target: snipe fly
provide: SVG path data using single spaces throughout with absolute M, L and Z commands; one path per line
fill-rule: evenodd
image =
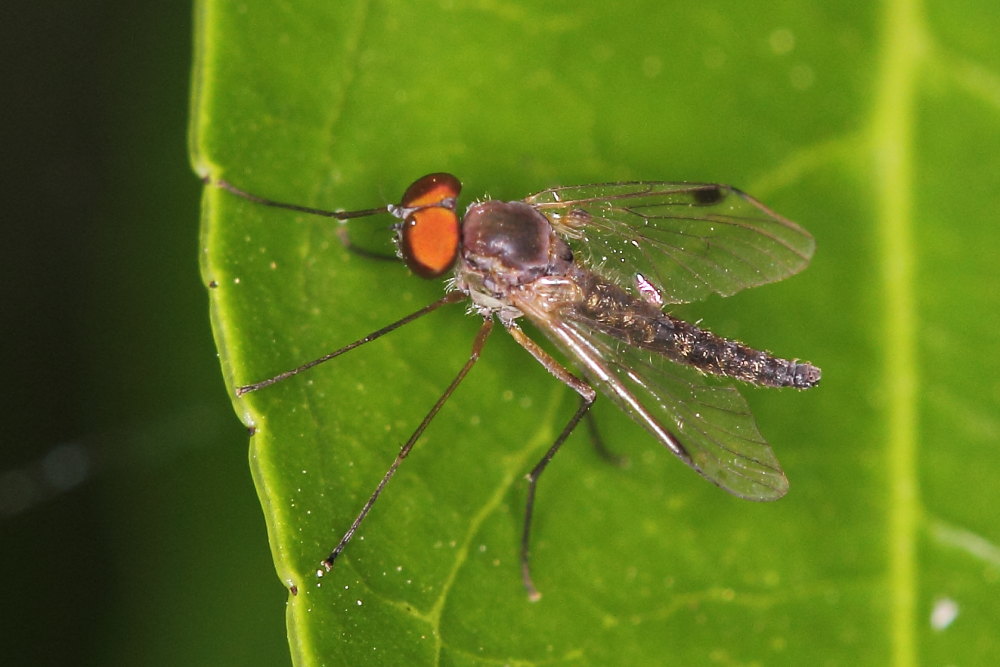
M 771 448 L 759 432 L 746 401 L 731 383 L 706 380 L 708 375 L 769 387 L 813 388 L 820 382 L 820 369 L 807 363 L 779 358 L 673 317 L 663 307 L 702 299 L 713 293 L 726 297 L 748 287 L 779 281 L 804 269 L 813 254 L 814 238 L 806 231 L 734 187 L 710 183 L 632 182 L 549 188 L 518 201 L 485 200 L 470 205 L 461 220 L 456 211 L 461 184 L 453 174 L 437 173 L 418 178 L 406 191 L 399 204 L 357 211 L 329 211 L 270 200 L 244 191 L 222 180 L 214 184 L 254 203 L 342 220 L 388 213 L 400 221 L 393 225 L 399 256 L 414 274 L 430 280 L 455 269 L 444 296 L 410 315 L 300 367 L 237 389 L 239 396 L 269 386 L 380 337 L 444 305 L 469 300 L 470 311 L 483 319 L 467 361 L 404 445 L 318 573 L 329 571 L 421 434 L 477 360 L 496 320 L 542 366 L 581 397 L 580 404 L 558 437 L 529 474 L 520 558 L 524 584 L 532 600 L 539 597 L 528 566 L 532 513 L 539 476 L 601 392 L 681 460 L 711 482 L 737 496 L 754 501 L 772 501 L 786 494 L 788 482 Z M 523 332 L 517 321 L 522 317 L 534 324 L 581 373 L 575 375 Z

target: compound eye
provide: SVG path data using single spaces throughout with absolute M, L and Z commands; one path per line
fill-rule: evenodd
M 404 194 L 400 204 L 401 208 L 417 208 L 443 205 L 454 209 L 455 202 L 461 190 L 461 182 L 453 175 L 446 173 L 434 173 L 425 176 L 412 183 Z
M 405 219 L 401 232 L 401 251 L 406 265 L 417 275 L 424 278 L 433 278 L 441 276 L 452 267 L 457 256 L 460 239 L 460 224 L 454 209 L 438 206 L 415 210 Z
M 426 278 L 434 278 L 442 275 L 455 263 L 460 243 L 460 222 L 455 211 L 456 201 L 461 189 L 461 182 L 454 176 L 447 173 L 433 173 L 418 179 L 405 191 L 399 206 L 401 214 L 406 215 L 401 232 L 401 250 L 405 263 L 416 275 Z

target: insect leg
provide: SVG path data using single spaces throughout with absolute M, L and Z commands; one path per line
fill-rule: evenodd
M 390 212 L 388 206 L 379 207 L 354 211 L 333 211 L 273 200 L 245 191 L 222 179 L 203 178 L 203 181 L 207 184 L 216 186 L 250 202 L 261 205 L 278 208 L 325 217 L 329 217 L 341 220 L 346 220 L 352 218 L 363 217 Z
M 597 426 L 595 418 L 592 412 L 588 411 L 585 416 L 589 434 L 592 443 L 598 455 L 609 463 L 618 467 L 627 467 L 627 457 L 617 454 L 608 448 Z
M 335 211 L 304 206 L 270 199 L 245 191 L 222 179 L 212 179 L 207 177 L 202 180 L 207 184 L 212 185 L 229 192 L 241 198 L 256 204 L 324 217 L 334 218 L 343 223 L 349 219 L 370 216 L 385 213 L 392 213 L 392 207 L 386 206 L 355 211 Z M 395 255 L 387 255 L 367 250 L 355 245 L 350 239 L 345 225 L 340 225 L 337 231 L 339 239 L 347 250 L 371 259 L 399 261 Z
M 401 262 L 401 258 L 393 254 L 385 254 L 366 249 L 355 244 L 350 238 L 346 225 L 340 225 L 337 229 L 337 234 L 338 238 L 347 251 L 362 257 L 375 260 L 384 261 Z
M 448 293 L 442 298 L 399 320 L 377 330 L 345 346 L 295 368 L 272 377 L 252 384 L 236 387 L 236 395 L 241 396 L 271 385 L 286 379 L 374 340 L 443 306 L 463 300 L 465 296 L 461 291 L 453 291 Z
M 322 561 L 323 569 L 316 572 L 319 577 L 332 569 L 335 560 L 345 548 L 369 512 L 385 486 L 393 476 L 401 463 L 407 456 L 420 436 L 479 358 L 484 345 L 493 327 L 493 320 L 487 317 L 483 323 L 473 343 L 469 358 L 400 450 L 393 462 L 357 516 L 328 557 Z
M 518 327 L 513 323 L 507 326 L 512 337 L 555 377 L 581 395 L 581 404 L 550 448 L 527 476 L 529 482 L 521 547 L 521 556 L 522 578 L 530 600 L 537 601 L 542 596 L 533 583 L 530 570 L 530 533 L 534 502 L 539 477 L 553 457 L 587 412 L 596 399 L 596 392 L 591 386 L 568 371 L 531 339 Z

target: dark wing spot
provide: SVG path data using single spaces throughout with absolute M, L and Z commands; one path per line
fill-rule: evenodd
M 722 188 L 716 185 L 706 185 L 693 190 L 692 193 L 694 200 L 697 205 L 711 205 L 716 204 L 723 200 L 725 196 Z

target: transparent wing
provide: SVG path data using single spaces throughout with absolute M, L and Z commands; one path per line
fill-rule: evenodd
M 737 496 L 754 501 L 776 500 L 787 492 L 788 482 L 771 448 L 760 433 L 745 400 L 735 387 L 704 376 L 694 370 L 674 363 L 656 353 L 630 346 L 608 334 L 598 331 L 594 324 L 570 307 L 562 309 L 559 317 L 534 317 L 539 313 L 526 313 L 565 354 L 579 364 L 590 382 L 682 460 L 710 481 Z
M 634 293 L 650 283 L 660 291 L 663 303 L 684 303 L 703 299 L 713 292 L 726 297 L 743 289 L 781 280 L 800 271 L 809 263 L 815 246 L 813 237 L 795 223 L 780 216 L 750 196 L 728 185 L 666 182 L 635 182 L 551 188 L 524 199 L 547 217 L 572 248 L 588 265 Z

